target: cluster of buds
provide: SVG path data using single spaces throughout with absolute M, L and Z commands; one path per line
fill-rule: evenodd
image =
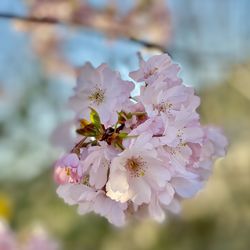
M 144 218 L 150 217 L 160 222 L 164 220 L 167 210 L 176 213 L 180 212 L 180 200 L 194 196 L 201 189 L 210 174 L 214 160 L 225 155 L 227 140 L 218 128 L 210 127 L 204 127 L 200 125 L 199 116 L 196 110 L 200 103 L 200 99 L 194 93 L 194 88 L 184 86 L 178 74 L 180 67 L 172 62 L 171 58 L 166 54 L 152 56 L 147 62 L 140 58 L 140 69 L 130 73 L 133 82 L 122 80 L 119 73 L 111 70 L 107 65 L 103 64 L 95 69 L 89 62 L 80 70 L 73 96 L 69 99 L 69 105 L 75 112 L 74 125 L 76 129 L 74 146 L 58 160 L 55 166 L 55 178 L 59 186 L 57 192 L 69 205 L 78 205 L 78 213 L 84 214 L 92 211 L 107 218 L 109 222 L 117 226 L 123 226 L 130 217 Z M 138 96 L 131 96 L 135 86 L 140 92 Z

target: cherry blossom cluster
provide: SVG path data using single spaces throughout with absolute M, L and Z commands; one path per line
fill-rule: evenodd
M 63 198 L 65 202 L 71 205 L 78 205 L 79 214 L 94 212 L 107 218 L 109 222 L 117 226 L 123 226 L 130 217 L 144 218 L 150 217 L 159 222 L 164 220 L 167 210 L 177 214 L 180 210 L 180 200 L 194 196 L 200 190 L 211 173 L 214 160 L 225 155 L 227 140 L 218 128 L 210 127 L 204 127 L 200 125 L 199 116 L 196 110 L 200 103 L 200 99 L 194 93 L 194 89 L 183 84 L 181 79 L 178 75 L 180 67 L 172 62 L 171 58 L 166 54 L 152 56 L 147 62 L 140 58 L 140 68 L 128 75 L 135 81 L 133 82 L 122 80 L 119 73 L 111 70 L 107 65 L 103 64 L 95 69 L 89 62 L 80 70 L 73 96 L 69 99 L 69 105 L 75 112 L 74 124 L 76 133 L 75 142 L 70 151 L 62 156 L 55 165 L 55 180 L 60 184 L 57 191 L 58 195 Z M 140 94 L 134 97 L 131 93 L 135 88 L 140 89 Z

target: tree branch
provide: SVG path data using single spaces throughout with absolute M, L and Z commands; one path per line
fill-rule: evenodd
M 59 20 L 55 18 L 43 17 L 27 16 L 23 16 L 15 14 L 7 13 L 0 13 L 0 18 L 4 19 L 8 19 L 12 20 L 13 19 L 22 21 L 27 22 L 35 23 L 39 24 L 58 25 L 78 26 L 80 27 L 84 26 L 82 25 L 84 24 L 76 21 L 67 21 Z M 153 43 L 143 40 L 133 37 L 128 37 L 120 35 L 120 37 L 122 37 L 139 44 L 146 48 L 153 49 L 157 49 L 164 53 L 168 53 L 165 47 L 162 46 L 158 44 Z M 84 25 L 86 26 L 84 27 L 93 28 L 95 27 L 93 27 Z M 98 30 L 99 31 L 103 32 L 104 31 Z
M 45 18 L 36 17 L 32 16 L 27 16 L 29 17 L 14 14 L 6 13 L 0 13 L 0 18 L 5 19 L 14 19 L 22 21 L 35 23 L 48 24 L 54 25 L 55 24 L 66 24 L 66 22 L 61 21 L 57 19 L 45 17 Z

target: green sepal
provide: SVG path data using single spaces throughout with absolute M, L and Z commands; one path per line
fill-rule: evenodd
M 127 138 L 128 134 L 129 133 L 124 132 L 120 132 L 122 133 L 118 133 L 120 134 L 117 136 L 120 136 L 118 137 L 122 139 Z
M 77 129 L 76 132 L 81 135 L 88 137 L 97 137 L 99 134 L 99 132 L 95 125 L 91 123 L 92 124 L 89 124 L 82 128 Z

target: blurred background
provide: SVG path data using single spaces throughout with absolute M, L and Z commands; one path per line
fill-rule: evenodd
M 21 240 L 38 225 L 65 250 L 164 250 L 250 250 L 250 62 L 250 23 L 249 18 L 250 0 L 242 0 L 124 0 L 0 0 L 0 215 Z M 202 101 L 200 108 L 202 123 L 209 123 L 223 127 L 230 143 L 227 157 L 214 165 L 214 173 L 203 191 L 194 198 L 183 203 L 183 210 L 179 217 L 169 216 L 168 220 L 161 225 L 148 221 L 134 222 L 125 228 L 116 230 L 106 220 L 94 215 L 78 216 L 75 207 L 70 207 L 57 197 L 52 175 L 52 166 L 61 150 L 51 144 L 51 136 L 56 126 L 70 118 L 72 114 L 64 107 L 75 83 L 75 70 L 88 60 L 96 66 L 105 61 L 113 68 L 120 71 L 125 79 L 128 72 L 137 68 L 138 64 L 135 52 L 140 51 L 146 56 L 161 52 L 165 49 L 182 67 L 182 76 L 186 85 L 194 86 Z

